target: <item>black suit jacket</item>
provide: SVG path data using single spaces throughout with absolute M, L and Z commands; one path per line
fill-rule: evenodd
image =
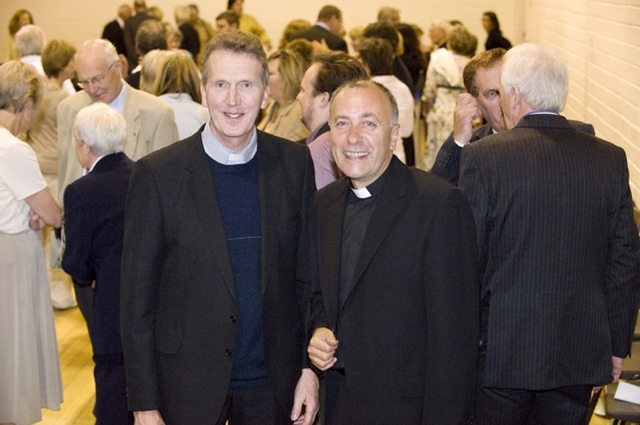
M 135 68 L 138 64 L 138 55 L 135 44 L 135 37 L 138 29 L 143 21 L 150 19 L 155 19 L 145 12 L 140 12 L 126 20 L 123 31 L 125 44 L 127 51 L 126 55 L 129 62 L 129 72 Z
M 393 75 L 406 84 L 410 91 L 412 95 L 415 95 L 415 83 L 412 76 L 403 60 L 398 56 L 394 54 L 393 61 Z
M 342 38 L 332 33 L 324 27 L 318 25 L 314 25 L 309 28 L 296 33 L 292 36 L 291 40 L 302 38 L 311 41 L 318 41 L 325 40 L 327 45 L 331 50 L 338 51 L 343 51 L 348 54 L 348 49 L 346 41 Z
M 122 274 L 122 331 L 130 411 L 159 409 L 168 424 L 209 424 L 219 416 L 229 387 L 233 352 L 236 342 L 238 314 L 232 268 L 223 221 L 209 164 L 199 133 L 140 159 L 135 165 L 126 210 L 125 235 Z M 287 416 L 291 410 L 295 386 L 299 377 L 304 357 L 303 307 L 308 306 L 309 282 L 308 204 L 315 189 L 312 160 L 306 146 L 258 132 L 258 164 L 262 238 L 261 281 L 266 363 L 272 391 Z
M 355 271 L 355 276 L 345 301 L 341 305 L 339 295 L 342 230 L 348 180 L 343 178 L 318 191 L 312 203 L 311 216 L 313 287 L 311 328 L 326 327 L 334 330 L 340 319 L 338 356 L 344 365 L 350 405 L 354 406 L 354 424 L 461 424 L 472 414 L 476 377 L 476 359 L 478 343 L 478 290 L 473 219 L 470 208 L 461 191 L 441 179 L 417 169 L 407 167 L 394 157 L 384 176 L 384 185 L 373 212 Z
M 126 56 L 127 51 L 124 39 L 124 31 L 120 26 L 117 20 L 114 20 L 105 25 L 101 38 L 105 39 L 111 42 L 115 47 L 118 53 Z
M 455 185 L 458 185 L 460 162 L 460 156 L 463 149 L 455 143 L 453 133 L 451 133 L 440 148 L 433 166 L 431 172 L 444 178 Z M 494 133 L 492 129 L 487 123 L 474 131 L 469 143 L 473 143 Z M 595 131 L 592 125 L 578 121 L 569 120 L 569 123 L 576 129 L 591 135 L 595 135 Z
M 88 285 L 95 281 L 93 312 L 89 325 L 94 354 L 98 355 L 118 353 L 122 352 L 120 336 L 120 272 L 124 227 L 124 209 L 133 163 L 123 152 L 104 156 L 95 166 L 92 172 L 70 184 L 65 190 L 64 197 L 66 245 L 62 262 L 63 269 L 80 283 Z
M 488 319 L 483 349 L 486 353 L 486 368 L 483 385 L 491 387 L 543 390 L 565 386 L 603 384 L 611 381 L 611 356 L 624 357 L 629 354 L 638 305 L 640 257 L 638 235 L 634 222 L 625 153 L 621 148 L 575 129 L 564 117 L 556 115 L 530 115 L 522 118 L 514 129 L 484 138 L 462 149 L 460 185 L 472 205 L 478 234 L 482 296 L 490 304 L 484 315 Z

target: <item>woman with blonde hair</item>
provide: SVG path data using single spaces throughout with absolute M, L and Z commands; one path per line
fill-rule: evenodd
M 173 109 L 180 139 L 183 139 L 195 133 L 209 118 L 208 109 L 202 106 L 201 81 L 199 71 L 191 58 L 181 53 L 173 53 L 166 57 L 155 80 L 151 85 L 152 89 L 150 93 L 155 95 L 167 103 Z
M 309 134 L 309 130 L 305 127 L 301 120 L 302 113 L 300 105 L 296 99 L 302 79 L 306 70 L 306 60 L 299 54 L 286 48 L 273 53 L 268 58 L 270 102 L 265 111 L 264 117 L 258 125 L 258 129 L 277 136 L 294 141 L 299 141 L 306 138 Z
M 41 408 L 58 410 L 62 401 L 61 376 L 47 274 L 39 230 L 48 225 L 59 228 L 62 224 L 62 214 L 39 169 L 37 160 L 31 147 L 16 137 L 29 129 L 37 117 L 43 94 L 43 81 L 33 66 L 16 61 L 10 61 L 0 66 L 0 212 L 0 321 L 0 340 L 2 344 L 0 351 L 0 423 L 31 424 L 41 421 Z
M 149 93 L 154 94 L 157 92 L 155 85 L 166 60 L 172 55 L 179 53 L 174 51 L 154 49 L 148 52 L 144 57 L 141 63 L 140 78 L 140 89 Z

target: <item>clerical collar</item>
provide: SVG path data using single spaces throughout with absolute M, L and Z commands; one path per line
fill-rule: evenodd
M 354 195 L 359 199 L 366 199 L 378 195 L 382 192 L 382 188 L 390 167 L 391 167 L 391 163 L 387 168 L 374 182 L 370 184 L 366 187 L 358 189 L 354 187 L 350 179 L 348 179 L 349 187 Z
M 215 161 L 224 165 L 229 165 L 246 164 L 254 157 L 257 151 L 257 133 L 255 128 L 246 146 L 239 151 L 235 151 L 222 144 L 213 134 L 210 126 L 210 122 L 208 120 L 201 134 L 203 146 L 206 154 Z
M 372 195 L 366 187 L 364 188 L 358 189 L 351 187 L 352 192 L 354 193 L 357 198 L 361 199 L 365 199 L 371 197 Z

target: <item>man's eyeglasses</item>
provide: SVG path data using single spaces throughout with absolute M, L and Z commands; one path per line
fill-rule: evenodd
M 100 85 L 103 83 L 107 76 L 107 75 L 112 68 L 115 64 L 117 62 L 113 62 L 108 68 L 109 69 L 105 72 L 106 73 L 100 74 L 88 80 L 78 80 L 77 85 L 81 88 L 87 88 L 91 85 L 95 86 Z

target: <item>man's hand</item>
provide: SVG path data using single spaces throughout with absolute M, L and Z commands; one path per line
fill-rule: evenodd
M 612 356 L 612 371 L 613 383 L 618 382 L 619 379 L 623 369 L 623 358 Z
M 472 124 L 474 120 L 481 116 L 476 99 L 471 95 L 467 93 L 458 95 L 454 112 L 454 129 L 453 133 L 455 141 L 464 144 L 469 143 L 473 133 L 473 128 Z
M 612 356 L 612 382 L 610 383 L 616 383 L 619 379 L 623 370 L 623 358 Z M 596 386 L 591 389 L 595 392 L 600 390 L 603 386 Z
M 314 421 L 319 408 L 319 380 L 315 373 L 309 368 L 303 369 L 295 390 L 293 409 L 291 413 L 291 419 L 295 425 L 311 425 Z
M 309 344 L 308 353 L 310 359 L 314 366 L 323 371 L 330 369 L 336 362 L 335 353 L 338 347 L 338 342 L 330 329 L 322 327 L 315 330 Z
M 151 410 L 149 411 L 138 411 L 134 412 L 134 418 L 135 422 L 134 425 L 166 425 L 160 414 L 159 410 Z

